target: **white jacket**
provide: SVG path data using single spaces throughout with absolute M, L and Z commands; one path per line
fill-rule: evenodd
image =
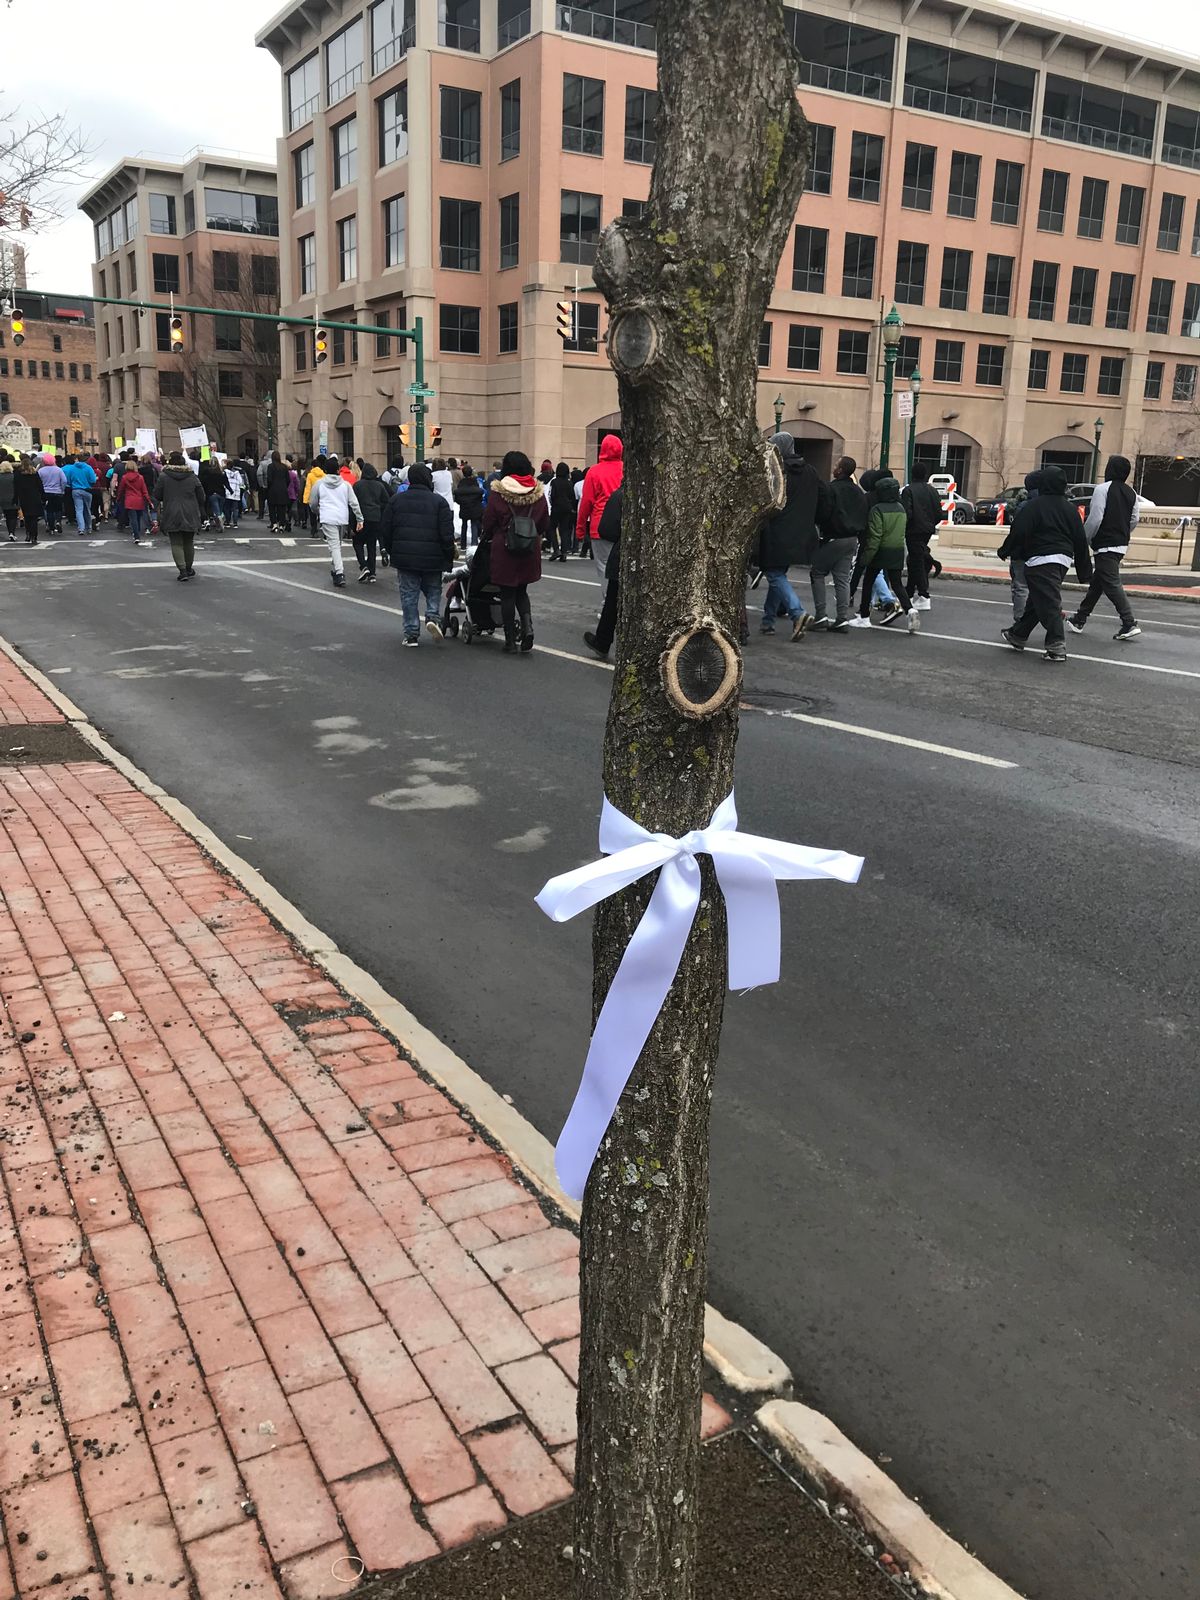
M 327 474 L 316 481 L 310 496 L 310 511 L 315 511 L 317 522 L 337 526 L 347 526 L 352 522 L 361 523 L 363 519 L 359 502 L 353 488 L 337 474 Z

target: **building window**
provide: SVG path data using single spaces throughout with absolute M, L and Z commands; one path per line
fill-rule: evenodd
M 932 146 L 909 142 L 906 146 L 901 203 L 904 208 L 926 211 L 931 211 L 936 161 L 936 149 Z
M 171 195 L 151 192 L 149 199 L 150 233 L 161 235 L 174 235 L 176 231 L 176 214 L 175 197 Z
M 347 364 L 347 347 L 345 330 L 341 328 L 333 328 L 332 333 L 331 363 L 334 367 Z
M 41 375 L 44 380 L 49 380 L 51 376 L 51 367 L 49 361 L 41 361 Z
M 604 110 L 604 81 L 572 74 L 563 74 L 563 118 L 562 149 L 566 151 L 595 155 L 603 154 Z
M 530 34 L 532 26 L 531 8 L 528 0 L 499 0 L 498 9 L 498 45 L 501 50 Z
M 122 289 L 121 266 L 119 262 L 114 262 L 112 266 L 113 289 L 115 298 L 121 298 L 123 293 Z
M 250 256 L 252 294 L 277 300 L 279 292 L 279 282 L 278 261 L 276 257 L 254 254 Z
M 1077 234 L 1082 238 L 1101 238 L 1103 234 L 1107 200 L 1108 181 L 1086 176 L 1082 182 Z
M 153 253 L 152 261 L 153 291 L 157 294 L 180 293 L 181 289 L 179 263 L 179 256 Z M 136 284 L 131 284 L 131 289 L 135 288 Z
M 1005 345 L 981 344 L 978 349 L 977 359 L 976 382 L 979 386 L 1002 387 L 1004 377 Z
M 904 96 L 905 105 L 949 116 L 1027 132 L 1031 127 L 1037 74 L 1029 68 L 910 38 L 906 54 Z
M 218 368 L 218 393 L 223 398 L 241 398 L 243 394 L 243 378 L 240 370 L 223 368 Z
M 415 40 L 415 28 L 413 14 L 413 0 L 379 0 L 371 8 L 371 61 L 373 73 L 380 73 L 403 57 Z
M 658 90 L 628 86 L 626 90 L 626 109 L 624 155 L 626 161 L 646 165 L 653 165 L 656 151 L 656 122 L 658 107 Z
M 54 352 L 61 353 L 63 348 L 61 335 L 52 335 L 52 348 Z
M 449 48 L 475 53 L 480 51 L 480 0 L 439 0 L 439 42 Z
M 316 242 L 314 233 L 299 238 L 298 245 L 299 291 L 301 295 L 314 294 L 316 289 Z
M 819 371 L 820 365 L 822 330 L 818 327 L 790 324 L 789 328 L 787 364 L 790 369 L 808 371 Z
M 498 349 L 500 354 L 509 354 L 518 352 L 519 337 L 518 318 L 518 302 L 501 304 L 498 309 L 499 315 L 499 336 Z
M 794 236 L 792 287 L 794 291 L 817 293 L 824 293 L 825 288 L 828 236 L 828 230 L 797 225 Z
M 1048 169 L 1043 171 L 1037 224 L 1039 231 L 1062 233 L 1064 229 L 1069 180 L 1069 175 L 1065 172 Z
M 442 160 L 462 164 L 479 165 L 481 158 L 481 93 L 443 84 L 440 91 L 440 112 L 441 126 L 440 151 Z
M 331 137 L 333 182 L 332 187 L 336 190 L 355 182 L 357 178 L 357 116 L 351 116 L 333 127 Z
M 402 267 L 406 261 L 406 196 L 402 194 L 392 197 L 383 203 L 383 240 L 384 244 L 383 263 L 385 268 Z
M 1168 334 L 1170 330 L 1170 321 L 1175 284 L 1172 280 L 1153 278 L 1151 287 L 1146 324 L 1146 332 L 1154 334 Z
M 240 288 L 240 264 L 238 255 L 232 252 L 214 251 L 212 257 L 212 269 L 213 287 L 215 291 L 237 293 Z
M 158 386 L 160 398 L 183 398 L 185 390 L 185 381 L 183 372 L 160 370 L 158 374 Z
M 1122 357 L 1104 356 L 1100 358 L 1097 390 L 1098 394 L 1111 397 L 1119 397 L 1122 391 L 1125 361 Z
M 1162 396 L 1162 389 L 1165 367 L 1165 363 L 1160 360 L 1152 360 L 1147 363 L 1144 385 L 1144 400 L 1160 400 Z
M 881 197 L 881 191 L 884 139 L 880 136 L 856 131 L 852 133 L 848 193 L 849 199 L 878 203 Z
M 186 275 L 188 290 L 190 293 L 194 288 L 194 254 L 190 251 L 186 253 Z
M 184 195 L 184 209 L 185 233 L 190 234 L 196 231 L 196 207 L 194 190 L 187 190 Z
M 73 362 L 69 364 L 69 377 L 71 381 L 78 381 L 78 364 Z
M 847 297 L 868 299 L 873 298 L 877 242 L 874 236 L 849 233 L 845 236 L 843 258 L 842 294 Z
M 387 166 L 406 157 L 408 153 L 407 104 L 408 92 L 406 82 L 378 99 L 378 124 L 379 166 Z
M 375 355 L 377 360 L 389 358 L 393 352 L 393 341 L 387 334 L 376 334 Z M 391 319 L 390 310 L 383 310 L 373 314 L 372 319 L 378 327 L 390 327 Z M 402 326 L 403 318 L 402 312 L 398 319 L 398 324 Z
M 1116 239 L 1118 243 L 1136 246 L 1140 243 L 1145 199 L 1145 188 L 1133 185 L 1122 185 L 1120 192 L 1116 233 Z
M 562 261 L 586 264 L 594 261 L 601 228 L 601 195 L 563 190 L 561 194 L 560 257 Z
M 293 151 L 294 209 L 300 209 L 315 202 L 315 145 L 310 141 Z
M 442 352 L 478 355 L 480 351 L 480 311 L 478 307 L 447 305 L 440 306 L 439 323 L 439 338 L 440 348 Z
M 293 333 L 293 370 L 298 373 L 306 370 L 308 363 L 308 334 L 304 331 L 298 331 Z
M 278 202 L 276 195 L 261 195 L 237 191 L 205 188 L 206 225 L 210 230 L 275 237 L 279 235 Z
M 970 251 L 949 247 L 944 249 L 943 256 L 939 304 L 942 309 L 963 311 L 967 310 L 971 273 L 972 255 Z
M 1186 287 L 1180 332 L 1181 336 L 1191 338 L 1200 338 L 1200 284 L 1190 282 Z
M 332 37 L 325 45 L 327 104 L 333 106 L 352 92 L 362 78 L 364 37 L 363 20 L 360 16 Z
M 892 93 L 896 39 L 892 33 L 835 20 L 822 15 L 785 7 L 784 13 L 799 59 L 796 64 L 799 81 L 814 87 L 879 101 L 890 101 Z
M 900 303 L 915 305 L 924 305 L 928 252 L 928 246 L 923 243 L 901 240 L 898 244 L 894 300 Z
M 286 80 L 289 111 L 289 130 L 294 131 L 313 118 L 319 107 L 320 102 L 318 57 L 315 53 L 300 65 L 288 72 Z
M 516 267 L 519 263 L 520 247 L 520 197 L 518 193 L 501 198 L 499 203 L 500 219 L 499 265 L 501 270 Z
M 106 273 L 102 268 L 99 273 L 99 282 L 102 298 L 107 298 Z M 4 337 L 0 334 L 0 338 Z
M 353 424 L 338 428 L 339 442 L 339 449 L 342 460 L 346 461 L 353 460 L 355 449 Z
M 354 280 L 357 276 L 357 219 L 355 215 L 340 220 L 337 224 L 337 245 L 339 269 L 339 281 L 343 283 Z
M 1180 247 L 1184 218 L 1185 196 L 1165 192 L 1161 198 L 1157 245 L 1159 251 L 1177 252 Z
M 91 382 L 92 370 L 90 362 L 83 364 L 83 378 L 84 382 Z
M 442 267 L 460 271 L 479 272 L 481 268 L 481 203 L 443 197 L 440 202 L 440 263 Z
M 504 161 L 519 155 L 521 142 L 521 83 L 519 79 L 503 85 L 500 90 L 500 160 Z
M 160 352 L 169 352 L 171 348 L 170 333 L 170 312 L 155 312 L 155 349 Z
M 1193 402 L 1196 395 L 1196 366 L 1191 364 L 1177 364 L 1174 369 L 1172 393 L 1172 400 L 1179 402 Z
M 834 144 L 834 128 L 828 125 L 810 123 L 811 143 L 811 155 L 805 177 L 804 192 L 827 195 L 831 193 Z
M 864 375 L 868 372 L 869 335 L 866 331 L 839 329 L 837 355 L 837 372 L 849 375 Z
M 896 377 L 903 379 L 911 379 L 913 372 L 919 370 L 921 349 L 921 338 L 912 336 L 902 335 L 897 348 Z
M 128 258 L 129 289 L 131 294 L 136 293 L 137 285 L 136 257 L 132 253 Z M 61 340 L 56 340 L 55 348 L 61 348 Z
M 1005 316 L 1010 315 L 1011 307 L 1014 258 L 1006 255 L 988 254 L 986 261 L 982 309 L 985 314 Z
M 1130 326 L 1135 279 L 1132 274 L 1114 272 L 1110 274 L 1109 287 L 1105 326 L 1109 328 L 1127 330 Z
M 947 210 L 950 215 L 971 219 L 976 217 L 981 160 L 978 155 L 954 150 L 952 154 Z
M 1022 164 L 1009 161 L 997 161 L 994 176 L 992 204 L 992 222 L 998 224 L 1016 226 L 1019 222 L 1024 168 Z
M 1085 389 L 1088 359 L 1085 354 L 1064 353 L 1061 361 L 1060 388 L 1063 393 L 1083 393 Z
M 770 366 L 772 337 L 772 324 L 768 321 L 764 321 L 760 329 L 757 363 L 760 368 L 766 368 Z
M 564 350 L 585 353 L 597 353 L 599 346 L 599 325 L 600 307 L 597 302 L 574 300 L 573 305 L 573 314 L 572 323 L 575 337 L 563 341 Z
M 1076 325 L 1090 326 L 1093 320 L 1096 289 L 1098 274 L 1097 269 L 1077 266 L 1072 271 L 1068 303 L 1067 322 Z
M 935 351 L 933 375 L 935 381 L 950 383 L 962 383 L 964 344 L 960 341 L 938 339 L 935 343 Z
M 1028 316 L 1033 320 L 1054 321 L 1059 272 L 1059 264 L 1052 262 L 1034 261 L 1032 269 Z
M 1080 77 L 1069 79 L 1048 73 L 1045 84 L 1042 125 L 1042 136 L 1148 158 L 1152 158 L 1156 112 L 1155 102 L 1130 94 L 1086 82 Z
M 240 352 L 242 348 L 241 319 L 234 317 L 220 317 L 215 319 L 214 338 L 215 350 L 228 353 Z

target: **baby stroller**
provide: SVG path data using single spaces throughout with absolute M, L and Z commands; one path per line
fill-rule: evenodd
M 492 636 L 501 626 L 498 588 L 490 583 L 490 545 L 486 543 L 477 546 L 469 557 L 457 563 L 448 579 L 443 592 L 442 628 L 445 635 L 450 638 L 461 636 L 468 645 L 476 635 Z

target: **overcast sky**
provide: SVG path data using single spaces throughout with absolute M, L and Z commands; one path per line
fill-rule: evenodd
M 31 285 L 64 292 L 91 290 L 92 226 L 74 207 L 78 195 L 119 160 L 139 152 L 177 160 L 197 146 L 274 160 L 281 105 L 278 71 L 270 55 L 254 46 L 254 34 L 279 7 L 283 0 L 188 0 L 161 0 L 126 17 L 114 13 L 111 29 L 100 28 L 92 0 L 57 0 L 49 10 L 38 0 L 14 0 L 3 14 L 5 37 L 27 41 L 17 55 L 8 54 L 10 68 L 0 106 L 49 113 L 64 109 L 93 142 L 88 181 L 64 187 L 64 221 L 26 241 Z M 1051 11 L 1117 33 L 1127 33 L 1134 22 L 1138 38 L 1187 49 L 1181 0 L 1143 0 L 1135 9 L 1123 0 L 1057 0 Z

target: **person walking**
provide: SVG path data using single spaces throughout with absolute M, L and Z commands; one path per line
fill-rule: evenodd
M 86 459 L 81 453 L 76 458 L 68 457 L 64 465 L 64 475 L 67 465 L 73 459 L 85 460 L 95 474 L 95 481 L 92 487 L 91 502 L 91 521 L 93 528 L 99 526 L 106 520 L 104 494 L 111 462 L 108 455 L 103 453 Z M 65 505 L 68 512 L 73 512 L 73 497 L 69 483 Z
M 67 484 L 60 464 L 54 458 L 43 462 L 38 471 L 45 499 L 45 510 L 48 532 L 52 535 L 61 535 L 62 527 L 64 497 L 67 491 Z
M 16 497 L 25 528 L 25 543 L 35 545 L 39 542 L 38 535 L 39 520 L 44 512 L 45 499 L 40 477 L 32 459 L 22 457 L 15 470 Z
M 623 483 L 623 442 L 617 435 L 610 433 L 601 441 L 598 462 L 590 468 L 582 480 L 575 530 L 579 556 L 588 559 L 595 559 L 592 544 L 609 497 Z
M 376 583 L 376 557 L 384 512 L 393 497 L 389 488 L 382 481 L 373 463 L 364 462 L 362 476 L 355 489 L 362 516 L 361 526 L 354 534 L 353 544 L 359 568 L 359 582 Z
M 12 461 L 5 457 L 0 457 L 0 514 L 3 515 L 9 542 L 15 542 L 20 510 L 17 498 L 17 490 L 16 477 Z
M 385 506 L 381 526 L 381 536 L 397 574 L 402 609 L 405 647 L 419 646 L 421 596 L 425 602 L 425 628 L 433 639 L 442 640 L 442 574 L 451 569 L 455 555 L 453 517 L 447 499 L 434 491 L 431 471 L 424 463 L 414 463 L 408 470 L 406 492 L 392 495 Z
M 887 474 L 874 480 L 872 490 L 875 502 L 869 511 L 866 541 L 863 548 L 864 564 L 859 614 L 869 627 L 872 590 L 877 573 L 885 572 L 898 598 L 900 608 L 908 617 L 908 632 L 913 635 L 919 631 L 920 619 L 909 598 L 901 577 L 905 556 L 908 519 L 901 501 L 900 485 L 893 476 Z M 885 625 L 899 613 L 893 612 L 884 617 Z
M 768 585 L 759 633 L 768 636 L 774 634 L 777 616 L 785 615 L 791 623 L 791 639 L 801 639 L 810 620 L 802 599 L 795 593 L 787 577 L 791 565 L 812 563 L 818 544 L 816 520 L 824 486 L 814 467 L 796 452 L 794 436 L 784 431 L 772 435 L 769 440 L 779 453 L 785 477 L 785 502 L 782 508 L 768 514 L 761 527 L 755 563 L 767 578 Z
M 72 457 L 62 471 L 72 497 L 77 533 L 81 537 L 92 530 L 93 490 L 98 481 L 96 473 L 81 454 Z
M 177 450 L 170 454 L 167 464 L 158 476 L 154 491 L 156 514 L 154 529 L 163 532 L 169 539 L 173 559 L 177 568 L 177 581 L 188 581 L 194 577 L 194 541 L 206 517 L 208 502 L 200 479 L 191 469 L 182 451 Z
M 930 611 L 929 576 L 932 564 L 930 542 L 943 517 L 941 501 L 936 489 L 929 483 L 929 468 L 917 462 L 912 469 L 911 481 L 902 491 L 901 502 L 906 514 L 907 575 L 905 580 L 906 594 L 916 611 Z
M 208 513 L 207 525 L 219 530 L 224 524 L 225 491 L 226 487 L 224 474 L 217 460 L 210 454 L 209 458 L 199 460 L 198 480 L 205 494 Z
M 309 536 L 314 538 L 319 536 L 319 526 L 312 505 L 312 495 L 317 483 L 327 474 L 330 464 L 327 456 L 323 453 L 314 460 L 307 473 L 302 498 L 302 502 L 308 522 Z
M 1024 561 L 1018 556 L 1008 553 L 1011 535 L 1007 535 L 997 554 L 1008 561 L 1014 623 L 1019 621 L 1028 605 L 1029 591 L 1025 576 Z M 1040 491 L 1041 473 L 1035 469 L 1024 477 L 1024 485 L 1028 495 L 1025 503 L 1037 497 Z
M 564 563 L 575 550 L 575 531 L 578 507 L 568 465 L 560 461 L 557 465 L 552 479 L 548 487 L 548 500 L 551 529 L 552 551 L 551 560 Z
M 224 494 L 225 527 L 237 528 L 240 524 L 244 496 L 247 486 L 247 481 L 242 465 L 231 459 L 227 459 L 223 474 L 225 487 Z
M 860 548 L 866 537 L 869 510 L 866 495 L 853 478 L 857 463 L 850 456 L 843 456 L 836 465 L 833 478 L 818 500 L 817 513 L 819 543 L 812 561 L 810 576 L 814 613 L 812 627 L 818 631 L 848 632 L 852 615 L 851 596 L 851 577 Z M 834 584 L 836 613 L 832 622 L 827 615 L 825 578 L 831 576 Z
M 541 579 L 541 547 L 549 519 L 543 487 L 534 475 L 532 463 L 522 451 L 509 451 L 502 460 L 502 474 L 489 497 L 483 520 L 482 541 L 490 544 L 490 580 L 498 586 L 505 637 L 504 654 L 527 653 L 533 649 L 534 637 L 528 588 Z M 606 505 L 611 491 L 604 494 Z
M 600 523 L 599 537 L 608 541 L 612 545 L 606 567 L 605 591 L 600 617 L 594 632 L 584 632 L 584 643 L 603 659 L 607 659 L 615 636 L 619 604 L 620 551 L 623 485 L 610 496 Z
M 141 545 L 143 532 L 149 525 L 152 502 L 151 490 L 141 471 L 128 464 L 118 482 L 114 498 L 124 515 L 132 536 L 133 545 Z
M 345 581 L 341 542 L 343 529 L 353 524 L 355 532 L 361 531 L 363 524 L 361 508 L 354 488 L 338 473 L 336 457 L 330 459 L 331 471 L 319 477 L 313 486 L 309 501 L 310 517 L 315 517 L 330 553 L 332 582 L 335 588 L 344 588 Z
M 1086 595 L 1074 614 L 1067 619 L 1071 632 L 1082 633 L 1088 619 L 1102 595 L 1106 595 L 1117 611 L 1121 626 L 1113 638 L 1121 642 L 1129 642 L 1141 635 L 1142 631 L 1136 620 L 1120 576 L 1121 566 L 1140 515 L 1138 497 L 1128 483 L 1132 463 L 1127 458 L 1115 454 L 1107 463 L 1104 482 L 1095 487 L 1084 526 L 1094 557 L 1094 573 Z
M 267 461 L 262 486 L 264 500 L 269 509 L 269 524 L 271 533 L 278 534 L 285 532 L 290 524 L 290 497 L 293 475 L 283 460 L 280 452 L 275 450 Z
M 460 517 L 463 547 L 468 549 L 480 542 L 483 512 L 483 488 L 478 477 L 468 464 L 464 463 L 454 494 Z
M 1023 651 L 1034 627 L 1040 623 L 1045 630 L 1046 644 L 1043 659 L 1056 663 L 1067 661 L 1061 598 L 1062 581 L 1073 560 L 1080 582 L 1090 584 L 1094 571 L 1082 520 L 1067 498 L 1067 478 L 1059 466 L 1042 469 L 1037 497 L 1023 503 L 1001 548 L 1001 556 L 1017 555 L 1023 562 L 1029 598 L 1022 616 L 1011 627 L 1001 630 L 1001 636 L 1014 650 Z
M 258 503 L 257 520 L 261 521 L 270 503 L 268 491 L 269 485 L 268 481 L 270 468 L 280 458 L 278 452 L 264 452 L 259 461 L 255 473 L 255 479 L 258 492 Z

